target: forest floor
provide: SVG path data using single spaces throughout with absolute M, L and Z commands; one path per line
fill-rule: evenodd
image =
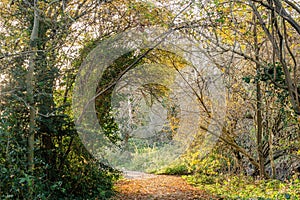
M 178 176 L 145 174 L 147 173 L 128 171 L 124 173 L 124 179 L 118 181 L 115 185 L 117 194 L 112 200 L 188 200 L 211 199 L 219 199 L 190 185 L 182 178 Z

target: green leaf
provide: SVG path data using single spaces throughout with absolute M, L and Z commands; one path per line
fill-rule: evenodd
M 245 76 L 247 77 L 243 77 L 242 80 L 247 83 L 250 83 L 251 79 L 249 76 Z

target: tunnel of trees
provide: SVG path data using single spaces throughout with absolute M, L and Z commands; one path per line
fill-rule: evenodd
M 164 170 L 176 174 L 188 174 L 204 183 L 214 183 L 216 177 L 244 176 L 259 180 L 276 180 L 296 184 L 294 193 L 298 198 L 300 166 L 299 134 L 300 118 L 300 84 L 299 79 L 300 37 L 300 3 L 296 0 L 250 0 L 246 1 L 228 0 L 202 1 L 142 1 L 118 0 L 114 1 L 90 0 L 49 1 L 45 0 L 2 0 L 0 4 L 0 130 L 0 199 L 107 199 L 114 194 L 113 184 L 120 177 L 121 172 L 95 158 L 84 146 L 76 128 L 72 104 L 73 93 L 76 77 L 89 53 L 103 41 L 131 29 L 142 31 L 154 27 L 161 27 L 170 32 L 178 32 L 199 43 L 202 54 L 221 72 L 226 90 L 226 112 L 218 140 L 209 153 L 204 156 L 200 150 L 205 134 L 216 135 L 209 128 L 209 123 L 217 120 L 211 112 L 212 102 L 204 91 L 207 83 L 200 71 L 194 74 L 198 89 L 193 90 L 201 112 L 198 124 L 199 130 L 193 142 L 177 160 Z M 120 133 L 120 128 L 113 114 L 112 97 L 116 83 L 130 69 L 134 69 L 139 66 L 155 66 L 150 69 L 170 79 L 169 70 L 179 71 L 190 64 L 184 58 L 155 46 L 154 48 L 128 52 L 117 59 L 103 72 L 102 78 L 97 87 L 95 105 L 98 122 L 113 145 L 126 145 L 133 141 L 127 133 Z M 162 84 L 144 84 L 138 91 L 150 109 L 156 101 L 166 109 L 168 124 L 150 142 L 136 141 L 134 152 L 150 151 L 167 141 L 172 141 L 180 125 L 178 99 L 171 101 L 168 88 Z M 132 168 L 137 169 L 146 160 L 141 160 Z M 163 169 L 148 168 L 149 172 L 158 172 Z M 160 70 L 159 65 L 167 66 L 166 70 Z

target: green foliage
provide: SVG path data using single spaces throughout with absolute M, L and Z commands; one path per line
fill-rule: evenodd
M 241 79 L 247 83 L 255 83 L 258 81 L 262 81 L 270 85 L 274 85 L 275 83 L 275 87 L 279 87 L 276 84 L 284 85 L 285 83 L 285 79 L 282 67 L 279 63 L 276 63 L 275 66 L 273 64 L 269 64 L 266 66 L 262 67 L 262 69 L 259 73 L 254 76 L 246 76 Z
M 65 134 L 60 142 L 54 145 L 61 148 L 54 148 L 58 155 L 65 155 L 72 136 L 73 138 L 71 145 L 72 151 L 70 151 L 66 157 L 57 157 L 57 163 L 51 163 L 43 158 L 38 148 L 36 151 L 35 168 L 32 175 L 27 172 L 26 147 L 26 141 L 23 136 L 24 130 L 20 129 L 15 122 L 16 118 L 21 122 L 20 113 L 11 112 L 8 107 L 6 111 L 2 112 L 0 124 L 0 147 L 1 151 L 0 158 L 0 199 L 82 199 L 91 198 L 106 199 L 113 194 L 112 187 L 113 181 L 119 177 L 118 173 L 93 159 L 86 151 L 77 135 L 69 135 L 75 130 L 63 123 L 64 128 L 61 129 L 61 134 Z
M 274 65 L 270 63 L 268 65 L 263 67 L 261 71 L 254 76 L 250 76 L 250 75 L 242 77 L 243 81 L 249 84 L 251 83 L 255 83 L 258 81 L 262 81 L 260 82 L 265 83 L 268 88 L 265 92 L 270 96 L 275 96 L 277 97 L 277 101 L 284 105 L 288 105 L 288 95 L 289 95 L 287 90 L 286 85 L 284 73 L 282 67 L 279 62 Z
M 261 76 L 261 79 L 262 81 L 272 83 L 273 81 L 279 84 L 285 84 L 285 79 L 283 70 L 281 65 L 279 64 L 281 63 L 276 63 L 275 66 L 273 64 L 269 64 L 267 67 L 263 68 L 263 72 Z
M 161 169 L 154 173 L 158 174 L 173 175 L 185 175 L 190 173 L 188 167 L 183 163 L 176 163 Z
M 24 58 L 16 60 L 14 69 L 9 73 L 11 80 L 2 90 L 8 92 L 1 96 L 0 117 L 0 199 L 97 199 L 108 199 L 113 193 L 113 181 L 118 178 L 119 173 L 97 161 L 89 154 L 81 142 L 77 134 L 74 123 L 70 106 L 71 102 L 70 94 L 63 90 L 58 89 L 54 84 L 54 80 L 58 77 L 57 68 L 50 64 L 52 60 L 41 53 L 39 56 L 45 60 L 39 62 L 39 68 L 36 69 L 35 102 L 37 114 L 35 120 L 35 130 L 34 169 L 32 172 L 28 170 L 27 162 L 28 112 L 28 105 L 26 104 L 25 79 L 26 71 L 23 66 Z M 65 81 L 66 90 L 71 90 L 74 73 L 70 78 L 66 72 L 66 78 L 61 82 Z
M 228 158 L 224 156 L 215 149 L 213 151 L 208 154 L 208 155 L 203 157 L 202 152 L 198 151 L 191 151 L 186 154 L 184 158 L 185 158 L 185 162 L 190 170 L 191 171 L 197 173 L 208 175 L 214 175 L 218 174 L 218 173 L 226 170 L 228 166 L 229 159 Z
M 137 57 L 134 56 L 134 52 L 130 52 L 126 54 L 115 60 L 113 64 L 106 69 L 103 74 L 103 78 L 101 80 L 98 85 L 97 91 L 104 91 L 96 98 L 95 105 L 96 103 L 97 116 L 100 124 L 103 129 L 105 135 L 109 138 L 111 142 L 115 143 L 121 140 L 118 133 L 119 129 L 117 124 L 115 121 L 112 110 L 111 101 L 112 94 L 115 84 L 113 84 L 119 77 L 120 75 L 125 69 L 133 64 Z M 92 46 L 96 45 L 93 42 L 91 45 Z
M 300 199 L 300 182 L 298 178 L 293 179 L 288 182 L 284 182 L 277 180 L 262 180 L 258 181 L 246 176 L 226 175 L 210 176 L 202 174 L 199 174 L 191 176 L 183 176 L 189 183 L 193 184 L 202 189 L 212 194 L 216 195 L 225 199 L 261 199 L 292 199 L 296 200 Z

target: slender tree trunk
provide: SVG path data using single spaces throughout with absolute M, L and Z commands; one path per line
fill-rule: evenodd
M 272 176 L 273 179 L 277 178 L 276 177 L 276 167 L 274 161 L 273 145 L 273 138 L 272 131 L 270 131 L 269 134 L 269 142 L 270 154 L 269 152 L 270 161 Z
M 262 100 L 260 83 L 261 82 L 257 81 L 256 86 L 256 90 L 257 96 L 256 100 L 257 102 L 256 107 L 257 111 L 256 112 L 257 116 L 256 120 L 257 126 L 257 148 L 259 160 L 259 165 L 260 177 L 263 178 L 264 178 L 265 174 L 265 167 L 264 163 L 265 161 L 263 153 L 263 132 L 262 119 L 262 115 L 261 108 L 262 110 L 261 100 Z
M 256 63 L 256 74 L 258 78 L 256 84 L 256 115 L 257 133 L 256 138 L 257 136 L 257 147 L 259 162 L 259 168 L 260 178 L 264 178 L 265 174 L 265 170 L 263 150 L 263 134 L 262 115 L 262 111 L 261 113 L 262 107 L 262 98 L 260 80 L 259 81 L 260 73 L 260 65 Z M 255 59 L 259 61 L 259 48 L 257 38 L 257 31 L 256 18 L 254 15 L 254 39 L 255 55 Z
M 273 112 L 269 110 L 270 104 L 267 100 L 266 102 L 266 131 L 265 131 L 267 136 L 268 136 L 269 151 L 268 152 L 270 161 L 271 169 L 271 178 L 275 179 L 276 177 L 276 169 L 274 161 L 273 143 L 273 132 L 270 126 L 270 116 L 273 116 L 274 114 Z
M 26 80 L 27 94 L 29 109 L 29 121 L 28 146 L 28 150 L 27 148 L 28 154 L 28 170 L 31 174 L 32 173 L 34 168 L 34 148 L 35 118 L 34 97 L 34 74 L 36 55 L 36 50 L 38 37 L 39 23 L 37 7 L 37 0 L 35 0 L 34 5 L 34 22 L 31 34 L 30 41 L 30 48 L 32 52 L 30 55 L 29 62 L 28 70 Z

